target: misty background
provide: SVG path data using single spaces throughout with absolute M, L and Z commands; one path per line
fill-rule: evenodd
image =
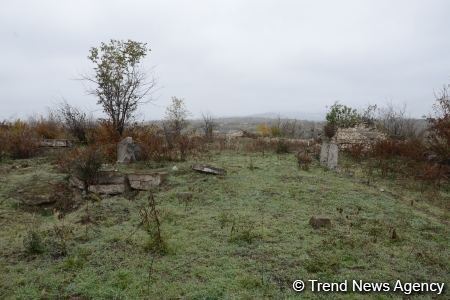
M 399 106 L 406 104 L 412 117 L 420 117 L 430 112 L 435 92 L 450 81 L 450 41 L 448 37 L 450 25 L 450 2 L 445 0 L 415 1 L 215 1 L 208 0 L 186 1 L 163 0 L 159 1 L 46 1 L 2 0 L 0 4 L 0 32 L 1 36 L 0 59 L 0 119 L 22 118 L 44 113 L 62 99 L 99 116 L 103 113 L 93 96 L 87 95 L 85 83 L 77 79 L 82 74 L 90 74 L 92 67 L 87 58 L 89 48 L 112 39 L 131 39 L 147 43 L 152 50 L 144 62 L 144 67 L 158 80 L 158 89 L 153 93 L 153 102 L 141 107 L 139 118 L 147 120 L 162 118 L 171 96 L 184 98 L 193 118 L 209 112 L 216 117 L 257 115 L 262 116 L 281 116 L 315 120 L 323 118 L 327 107 L 337 101 L 358 108 L 371 104 L 383 104 L 389 102 Z

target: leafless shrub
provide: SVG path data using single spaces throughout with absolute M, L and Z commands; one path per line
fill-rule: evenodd
M 207 141 L 210 142 L 213 140 L 214 136 L 214 130 L 217 126 L 217 124 L 214 120 L 212 116 L 208 114 L 202 114 L 202 125 L 201 127 L 204 133 L 204 135 Z
M 298 167 L 302 169 L 303 170 L 308 171 L 312 162 L 312 158 L 310 154 L 305 151 L 301 151 L 297 153 L 297 159 Z
M 56 111 L 61 121 L 63 122 L 66 129 L 72 136 L 76 138 L 82 143 L 87 143 L 88 139 L 88 131 L 93 125 L 93 121 L 88 117 L 86 113 L 82 111 L 78 108 L 71 105 L 64 101 L 58 104 Z
M 146 232 L 149 234 L 149 238 L 145 246 L 146 250 L 162 255 L 166 254 L 168 250 L 166 241 L 164 240 L 161 232 L 161 228 L 160 213 L 156 206 L 155 197 L 151 191 L 148 198 L 148 207 L 142 207 L 139 212 L 141 219 L 141 224 Z
M 402 107 L 398 108 L 394 107 L 393 104 L 388 104 L 385 108 L 380 108 L 377 120 L 377 126 L 392 138 L 397 139 L 401 139 L 412 138 L 416 137 L 416 131 L 415 124 L 414 120 L 407 116 L 406 111 L 406 104 Z

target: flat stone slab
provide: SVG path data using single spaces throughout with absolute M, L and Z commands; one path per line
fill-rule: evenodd
M 149 190 L 162 184 L 167 176 L 168 172 L 150 172 L 148 173 L 139 173 L 129 174 L 127 175 L 129 183 L 132 189 L 141 190 Z
M 99 194 L 103 194 L 112 195 L 121 194 L 125 192 L 127 188 L 126 184 L 97 184 L 95 185 L 89 185 L 88 190 L 91 192 Z
M 226 170 L 208 165 L 198 164 L 192 166 L 192 169 L 199 172 L 208 174 L 219 175 L 224 175 L 226 174 Z
M 44 147 L 54 147 L 58 148 L 67 147 L 71 147 L 73 143 L 71 140 L 63 139 L 44 139 L 39 142 L 39 146 Z

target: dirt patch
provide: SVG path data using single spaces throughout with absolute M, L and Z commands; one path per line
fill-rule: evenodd
M 19 207 L 24 210 L 30 212 L 50 213 L 56 211 L 63 215 L 75 210 L 79 207 L 82 202 L 82 198 L 80 192 L 70 187 L 67 182 L 63 181 L 57 182 L 36 182 L 26 186 L 23 188 L 16 191 L 14 197 L 19 199 Z

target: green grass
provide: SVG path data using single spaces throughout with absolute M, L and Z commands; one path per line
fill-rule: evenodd
M 380 179 L 369 187 L 357 177 L 348 177 L 313 166 L 310 171 L 298 170 L 294 155 L 262 155 L 227 152 L 199 160 L 227 169 L 227 176 L 219 177 L 195 173 L 188 168 L 192 162 L 167 164 L 168 171 L 176 164 L 179 170 L 171 173 L 166 184 L 155 193 L 162 222 L 162 232 L 168 247 L 167 254 L 160 256 L 147 252 L 148 234 L 139 226 L 139 209 L 147 203 L 147 192 L 141 192 L 132 200 L 117 196 L 89 203 L 89 212 L 94 222 L 86 225 L 79 222 L 86 213 L 85 206 L 69 214 L 61 221 L 48 214 L 32 214 L 20 208 L 20 195 L 13 192 L 34 183 L 64 180 L 65 174 L 58 174 L 46 159 L 29 160 L 29 168 L 11 169 L 12 161 L 0 164 L 0 299 L 67 298 L 73 296 L 96 299 L 133 299 L 137 298 L 160 299 L 245 299 L 310 297 L 327 299 L 329 295 L 307 292 L 295 294 L 290 286 L 295 279 L 319 279 L 323 281 L 341 281 L 345 279 L 361 279 L 371 281 L 430 281 L 449 282 L 449 249 L 448 210 L 428 203 L 423 194 Z M 24 247 L 23 240 L 30 228 L 40 233 L 47 248 L 43 253 L 30 254 Z M 68 229 L 66 256 L 53 257 L 54 225 Z M 331 217 L 332 227 L 314 231 L 307 222 L 313 214 Z M 402 294 L 341 294 L 332 295 L 336 298 L 402 298 Z M 179 192 L 193 192 L 193 200 L 186 204 L 176 197 Z M 391 232 L 394 227 L 399 238 L 391 240 Z M 142 164 L 125 168 L 143 168 Z M 255 169 L 249 168 L 251 160 Z M 387 191 L 380 192 L 380 185 Z M 432 295 L 420 295 L 428 299 Z

